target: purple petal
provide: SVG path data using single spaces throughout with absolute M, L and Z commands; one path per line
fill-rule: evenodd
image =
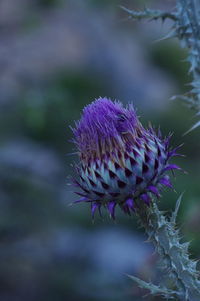
M 173 187 L 168 177 L 164 177 L 160 179 L 159 182 L 163 185 L 170 188 L 174 188 Z
M 173 134 L 171 134 L 164 140 L 165 148 L 166 149 L 168 149 L 170 140 Z
M 147 187 L 147 191 L 148 190 L 154 194 L 158 197 L 160 196 L 159 192 L 157 188 L 158 187 L 156 187 L 152 185 L 151 185 Z
M 74 203 L 86 202 L 90 201 L 87 197 L 83 197 L 78 200 L 74 201 Z
M 170 170 L 182 170 L 180 167 L 175 164 L 170 164 L 165 168 L 164 168 L 163 172 Z
M 92 202 L 91 207 L 92 218 L 94 218 L 94 215 L 96 211 L 99 207 L 99 204 L 96 202 Z
M 175 153 L 171 156 L 181 157 L 185 157 L 185 155 L 183 154 L 177 153 Z
M 172 150 L 171 152 L 170 150 L 167 156 L 168 159 L 172 157 L 177 155 L 175 150 Z
M 143 194 L 140 196 L 140 200 L 141 198 L 145 203 L 146 205 L 150 206 L 151 199 L 149 195 L 147 194 Z
M 115 210 L 116 202 L 114 201 L 110 201 L 107 205 L 107 207 L 111 217 L 114 219 L 115 219 Z
M 126 200 L 125 202 L 126 206 L 129 206 L 127 207 L 133 211 L 135 211 L 134 203 L 133 199 L 130 198 Z
M 178 146 L 172 150 L 168 152 L 168 158 L 175 156 L 185 157 L 184 156 L 184 155 L 177 153 L 176 152 L 177 150 L 183 146 L 183 144 L 182 144 Z

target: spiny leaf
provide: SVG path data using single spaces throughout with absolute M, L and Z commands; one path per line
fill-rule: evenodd
M 160 295 L 165 296 L 163 297 L 170 299 L 168 298 L 173 298 L 178 295 L 178 292 L 173 290 L 171 290 L 167 288 L 158 286 L 151 283 L 149 283 L 134 276 L 128 275 L 127 275 L 130 279 L 137 283 L 141 288 L 146 289 L 150 291 L 152 295 Z
M 173 20 L 176 21 L 177 19 L 177 14 L 173 12 L 164 11 L 160 10 L 154 10 L 146 8 L 142 11 L 139 11 L 131 10 L 125 7 L 120 5 L 119 7 L 123 10 L 127 12 L 132 18 L 138 19 L 147 18 L 151 20 L 153 20 L 162 19 L 163 21 L 168 18 Z
M 184 136 L 189 133 L 195 129 L 200 126 L 200 120 L 194 124 L 190 129 L 183 134 L 183 136 Z
M 173 29 L 169 31 L 164 37 L 154 40 L 153 43 L 155 43 L 167 40 L 173 38 L 177 37 L 176 31 Z

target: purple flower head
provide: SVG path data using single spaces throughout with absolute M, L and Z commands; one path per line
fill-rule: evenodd
M 99 98 L 91 104 L 85 107 L 83 111 L 83 115 L 81 119 L 76 125 L 76 129 L 74 129 L 75 141 L 82 156 L 82 158 L 89 159 L 93 158 L 98 155 L 98 156 L 102 156 L 108 152 L 115 150 L 117 143 L 120 148 L 124 148 L 125 145 L 123 141 L 126 137 L 128 143 L 135 131 L 139 129 L 139 122 L 134 110 L 131 105 L 127 108 L 124 108 L 120 102 L 113 102 L 106 98 Z
M 75 181 L 75 185 L 79 187 L 80 191 L 76 193 L 82 197 L 76 202 L 90 202 L 93 217 L 96 210 L 100 210 L 102 206 L 107 208 L 112 218 L 115 218 L 115 209 L 117 204 L 127 215 L 135 211 L 138 201 L 143 202 L 149 207 L 153 195 L 159 198 L 161 185 L 172 187 L 169 176 L 165 174 L 168 170 L 180 169 L 177 165 L 167 163 L 170 157 L 177 155 L 175 150 L 169 150 L 169 138 L 163 140 L 160 134 L 157 135 L 151 127 L 147 131 L 140 123 L 132 105 L 125 108 L 120 102 L 113 102 L 106 98 L 99 98 L 84 108 L 82 117 L 73 130 L 75 143 L 79 153 L 80 163 L 77 169 L 79 179 Z

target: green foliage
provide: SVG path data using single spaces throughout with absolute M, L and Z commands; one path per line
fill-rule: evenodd
M 186 83 L 192 80 L 192 75 L 188 74 L 188 70 L 189 64 L 185 60 L 185 59 L 187 52 L 185 51 L 181 51 L 177 44 L 171 43 L 169 42 L 171 41 L 162 41 L 164 42 L 156 43 L 153 48 L 152 46 L 149 54 L 154 64 L 158 65 L 161 68 L 166 71 L 173 80 L 177 81 L 180 91 L 186 92 L 188 88 L 185 84 Z
M 71 132 L 69 128 L 69 124 L 73 125 L 75 119 L 77 119 L 77 113 L 78 109 L 82 108 L 84 104 L 95 98 L 98 93 L 100 93 L 101 87 L 100 81 L 91 76 L 85 76 L 85 74 L 60 74 L 55 79 L 50 82 L 46 88 L 41 91 L 40 89 L 25 93 L 24 98 L 19 109 L 20 122 L 25 135 L 28 135 L 34 139 L 48 144 L 48 141 L 54 142 L 55 146 L 67 148 L 62 142 L 69 140 L 71 136 Z
M 37 0 L 38 4 L 45 8 L 46 8 L 58 5 L 62 2 L 60 1 L 64 1 L 62 0 Z

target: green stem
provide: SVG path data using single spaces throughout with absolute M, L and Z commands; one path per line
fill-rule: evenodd
M 152 241 L 157 251 L 161 258 L 163 264 L 163 268 L 167 269 L 169 277 L 173 280 L 175 280 L 176 290 L 178 292 L 178 296 L 179 300 L 190 301 L 200 301 L 200 282 L 198 272 L 196 268 L 196 262 L 195 262 L 189 258 L 188 248 L 189 244 L 187 243 L 180 243 L 179 231 L 175 228 L 175 224 L 172 218 L 171 221 L 166 218 L 158 208 L 155 201 L 152 206 L 148 211 L 141 207 L 138 210 L 138 215 L 143 225 L 148 236 L 150 241 Z

